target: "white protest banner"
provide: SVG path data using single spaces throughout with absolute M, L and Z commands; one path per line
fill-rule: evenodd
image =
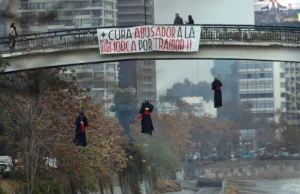
M 132 53 L 146 52 L 157 51 L 180 52 L 197 52 L 199 49 L 201 26 L 154 26 L 148 25 L 146 26 L 141 26 L 125 28 L 107 28 L 97 29 L 98 39 L 99 44 L 100 54 L 109 54 Z

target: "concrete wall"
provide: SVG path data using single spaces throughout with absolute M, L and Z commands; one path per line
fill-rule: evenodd
M 151 183 L 150 180 L 146 179 L 144 179 L 140 185 L 141 193 L 144 194 L 148 194 L 153 193 L 155 192 L 154 188 Z M 127 194 L 132 194 L 130 190 L 127 188 L 123 188 L 123 192 L 118 180 L 116 181 L 113 187 L 113 193 L 109 190 L 105 190 L 105 194 Z M 175 177 L 177 181 L 178 180 L 180 181 L 184 180 L 185 173 L 183 169 L 181 171 L 175 172 L 171 174 L 167 174 L 163 176 L 159 177 L 162 178 L 167 179 L 171 179 L 171 177 Z M 94 192 L 89 194 L 101 194 L 100 190 L 99 192 Z
M 130 190 L 128 189 L 130 188 L 124 188 L 122 189 L 119 183 L 116 183 L 113 187 L 113 192 L 112 192 L 108 189 L 107 189 L 103 192 L 106 194 L 132 194 Z M 154 189 L 151 185 L 149 181 L 150 180 L 144 180 L 140 185 L 141 193 L 144 194 L 148 194 L 154 192 Z M 101 194 L 100 190 L 99 192 L 93 192 L 89 194 Z
M 215 179 L 236 178 L 262 178 L 285 177 L 294 177 L 300 175 L 300 162 L 295 160 L 291 161 L 287 161 L 283 160 L 284 161 L 247 161 L 227 162 L 223 162 L 219 164 L 213 164 L 206 166 L 201 167 L 196 169 L 196 175 L 205 178 Z

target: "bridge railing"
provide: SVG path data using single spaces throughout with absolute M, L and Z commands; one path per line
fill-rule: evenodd
M 295 27 L 262 26 L 232 25 L 201 25 L 200 44 L 215 44 L 253 43 L 274 43 L 281 44 L 285 43 L 299 45 L 300 47 L 300 29 Z M 69 47 L 92 46 L 96 46 L 98 43 L 97 32 L 97 28 L 86 28 L 82 29 L 76 29 L 60 31 L 49 32 L 34 34 L 21 35 L 16 37 L 16 42 L 15 51 L 25 51 L 49 49 L 56 49 L 61 48 L 62 50 Z M 0 52 L 5 53 L 10 52 L 10 37 L 0 37 Z

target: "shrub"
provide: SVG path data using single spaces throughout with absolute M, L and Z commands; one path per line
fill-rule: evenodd
M 0 194 L 7 194 L 7 192 L 5 192 L 0 186 Z
M 3 171 L 2 176 L 4 179 L 12 177 L 11 176 L 11 172 L 4 172 Z

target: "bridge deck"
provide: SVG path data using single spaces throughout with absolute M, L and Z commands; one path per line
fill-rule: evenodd
M 300 46 L 300 29 L 293 27 L 263 26 L 249 26 L 241 25 L 243 26 L 231 25 L 201 25 L 200 45 L 232 45 L 275 46 L 296 47 Z M 51 49 L 59 49 L 63 50 L 68 47 L 75 47 L 77 48 L 89 46 L 98 46 L 97 28 L 87 28 L 83 29 L 74 29 L 70 30 L 49 32 L 34 34 L 21 35 L 16 37 L 16 43 L 15 52 L 20 52 L 24 54 L 28 54 L 32 52 Z M 10 37 L 0 37 L 0 52 L 9 58 L 11 52 L 9 47 Z
M 256 60 L 300 62 L 299 48 L 300 46 L 300 29 L 292 27 L 243 26 L 220 25 L 201 25 L 199 52 L 159 52 L 155 51 L 144 53 L 101 55 L 99 53 L 97 32 L 97 28 L 79 29 L 23 35 L 16 37 L 16 49 L 12 52 L 9 48 L 9 37 L 4 37 L 0 38 L 0 52 L 4 58 L 8 60 L 10 65 L 5 72 L 11 72 L 29 69 L 64 66 L 91 63 L 111 62 L 127 60 L 145 60 L 143 59 L 155 60 L 172 59 L 170 60 L 193 59 L 221 59 Z

